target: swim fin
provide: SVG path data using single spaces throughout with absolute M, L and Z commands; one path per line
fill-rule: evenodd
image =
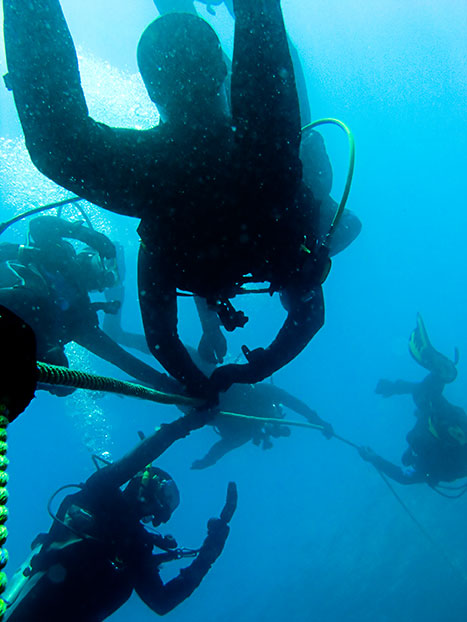
M 413 330 L 409 339 L 409 352 L 417 363 L 435 375 L 439 377 L 446 383 L 453 382 L 457 376 L 457 371 L 456 367 L 459 357 L 457 347 L 455 351 L 455 360 L 452 361 L 435 349 L 432 345 L 428 336 L 424 322 L 420 313 L 417 313 L 417 324 L 415 329 Z

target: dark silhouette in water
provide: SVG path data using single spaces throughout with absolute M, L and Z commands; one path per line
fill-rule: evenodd
M 421 382 L 417 382 L 380 380 L 376 388 L 376 392 L 386 398 L 395 395 L 411 395 L 417 408 L 415 412 L 416 424 L 406 437 L 409 446 L 402 456 L 402 462 L 405 468 L 398 467 L 379 456 L 368 447 L 360 447 L 360 455 L 388 476 L 402 484 L 411 484 L 425 482 L 434 487 L 441 481 L 449 482 L 467 476 L 467 415 L 463 409 L 450 403 L 443 395 L 445 384 L 453 381 L 457 375 L 457 354 L 454 362 L 435 350 L 429 340 L 422 318 L 417 315 L 417 328 L 412 333 L 409 344 L 410 351 L 415 360 L 432 372 Z
M 115 284 L 118 278 L 114 263 L 115 247 L 108 237 L 77 222 L 69 222 L 58 217 L 43 216 L 31 220 L 29 231 L 30 243 L 26 246 L 8 243 L 0 245 L 0 303 L 13 311 L 29 323 L 35 332 L 37 341 L 37 356 L 40 361 L 69 367 L 63 346 L 71 342 L 77 343 L 101 358 L 115 365 L 134 378 L 157 389 L 172 391 L 179 387 L 175 382 L 127 352 L 100 329 L 96 310 L 117 311 L 113 303 L 91 303 L 89 291 L 102 291 Z M 77 254 L 74 248 L 65 238 L 77 240 L 89 245 Z M 74 390 L 63 387 L 47 387 L 53 393 L 64 396 Z
M 323 433 L 327 438 L 333 437 L 333 429 L 331 425 L 320 418 L 317 413 L 302 401 L 274 384 L 266 383 L 259 383 L 255 385 L 239 385 L 231 387 L 220 399 L 219 408 L 223 411 L 245 414 L 257 417 L 274 418 L 277 422 L 264 422 L 219 415 L 210 423 L 215 429 L 221 438 L 210 449 L 204 457 L 195 461 L 192 465 L 192 469 L 203 469 L 213 465 L 221 458 L 231 451 L 251 441 L 256 445 L 262 445 L 263 449 L 269 449 L 273 446 L 271 438 L 289 437 L 290 433 L 290 428 L 280 423 L 284 415 L 282 407 L 290 409 L 304 417 L 308 422 L 322 427 Z
M 48 534 L 40 534 L 33 543 L 33 553 L 13 577 L 4 598 L 9 607 L 4 619 L 10 622 L 27 622 L 45 620 L 52 622 L 98 622 L 107 618 L 126 602 L 134 590 L 153 611 L 161 615 L 168 613 L 193 593 L 222 551 L 229 532 L 228 524 L 236 508 L 236 484 L 229 484 L 226 505 L 219 518 L 209 520 L 207 536 L 201 548 L 191 554 L 197 558 L 165 585 L 158 574 L 161 563 L 184 556 L 184 549 L 178 549 L 175 540 L 147 530 L 141 522 L 150 520 L 154 526 L 167 522 L 179 503 L 179 493 L 174 481 L 165 471 L 147 464 L 158 457 L 177 440 L 183 438 L 206 422 L 203 415 L 196 413 L 164 425 L 119 461 L 100 469 L 79 487 L 80 491 L 63 499 Z M 163 549 L 161 554 L 153 554 L 153 547 Z M 119 488 L 127 482 L 126 489 Z
M 37 167 L 54 181 L 94 203 L 112 211 L 142 219 L 139 229 L 142 240 L 139 262 L 140 302 L 147 340 L 153 354 L 171 374 L 195 394 L 213 399 L 234 382 L 256 383 L 291 361 L 307 344 L 324 322 L 322 282 L 329 265 L 325 251 L 317 253 L 319 206 L 302 180 L 300 158 L 300 115 L 292 65 L 278 0 L 235 2 L 235 41 L 231 86 L 231 115 L 221 94 L 226 71 L 218 38 L 206 22 L 191 14 L 171 14 L 154 21 L 142 35 L 138 49 L 139 66 L 149 94 L 161 112 L 164 122 L 150 131 L 123 130 L 109 127 L 90 119 L 81 86 L 74 46 L 57 0 L 4 0 L 5 37 L 10 81 L 30 154 Z M 272 289 L 280 292 L 289 316 L 271 346 L 250 351 L 248 364 L 218 367 L 209 379 L 194 365 L 177 334 L 176 287 L 191 291 L 206 299 L 233 327 L 245 319 L 231 313 L 228 302 L 248 274 L 256 281 L 270 281 Z

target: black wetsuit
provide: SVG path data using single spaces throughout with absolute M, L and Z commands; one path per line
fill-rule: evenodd
M 166 424 L 123 459 L 94 473 L 85 483 L 80 492 L 66 497 L 60 506 L 57 517 L 68 524 L 72 530 L 55 521 L 49 532 L 40 538 L 42 548 L 30 559 L 28 577 L 16 599 L 7 592 L 5 598 L 12 601 L 5 618 L 10 622 L 100 622 L 108 617 L 127 601 L 134 590 L 153 611 L 162 615 L 170 611 L 188 597 L 197 588 L 215 560 L 222 550 L 224 537 L 220 542 L 212 532 L 207 536 L 196 559 L 177 576 L 165 585 L 160 578 L 158 568 L 160 561 L 152 552 L 155 540 L 139 521 L 134 505 L 130 504 L 119 488 L 146 464 L 161 454 L 174 442 L 203 424 L 203 419 L 197 415 Z
M 216 123 L 198 114 L 192 124 L 172 120 L 148 131 L 114 129 L 90 119 L 80 82 L 75 51 L 58 0 L 4 0 L 5 41 L 11 82 L 29 153 L 37 167 L 55 182 L 106 209 L 142 219 L 139 231 L 143 242 L 139 259 L 140 301 L 147 340 L 153 354 L 171 374 L 195 392 L 206 385 L 206 379 L 193 364 L 177 334 L 176 287 L 207 297 L 229 296 L 243 276 L 251 273 L 256 281 L 270 281 L 275 288 L 287 293 L 288 317 L 276 340 L 248 364 L 215 371 L 220 389 L 234 382 L 257 382 L 295 358 L 324 323 L 324 310 L 320 278 L 322 266 L 317 267 L 318 277 L 302 278 L 300 267 L 307 257 L 301 243 L 313 247 L 317 235 L 318 205 L 301 180 L 299 105 L 279 0 L 238 0 L 235 4 L 235 39 L 231 85 L 232 116 Z
M 127 352 L 100 329 L 97 311 L 80 279 L 80 267 L 70 246 L 61 237 L 82 238 L 95 246 L 104 241 L 110 242 L 106 237 L 84 227 L 80 228 L 54 217 L 41 217 L 30 221 L 30 232 L 34 240 L 34 245 L 21 250 L 17 244 L 0 244 L 0 303 L 24 319 L 33 329 L 36 335 L 38 360 L 56 365 L 69 366 L 63 347 L 70 342 L 77 343 L 136 379 L 158 389 L 172 392 L 180 389 L 178 383 L 160 373 Z M 52 391 L 59 395 L 67 395 L 71 389 L 53 387 Z

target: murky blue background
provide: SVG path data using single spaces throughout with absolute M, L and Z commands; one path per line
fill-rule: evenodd
M 357 143 L 357 167 L 349 205 L 363 220 L 363 232 L 352 247 L 336 258 L 325 287 L 327 323 L 304 354 L 275 376 L 275 382 L 307 401 L 345 437 L 369 445 L 391 460 L 398 461 L 413 420 L 411 399 L 402 396 L 386 401 L 373 393 L 379 377 L 421 380 L 423 373 L 408 356 L 407 341 L 418 310 L 422 313 L 434 346 L 450 356 L 457 345 L 461 353 L 458 379 L 445 393 L 455 403 L 467 407 L 466 265 L 467 200 L 466 57 L 467 5 L 464 0 L 396 0 L 304 2 L 283 2 L 288 30 L 303 59 L 314 117 L 336 116 L 353 128 Z M 325 441 L 319 433 L 296 429 L 290 439 L 278 439 L 270 452 L 247 445 L 204 472 L 189 471 L 192 460 L 201 456 L 216 438 L 209 428 L 175 445 L 159 462 L 177 478 L 183 502 L 167 528 L 186 546 L 198 546 L 204 537 L 207 519 L 220 511 L 227 482 L 233 478 L 239 486 L 239 504 L 225 552 L 193 596 L 167 617 L 174 621 L 295 621 L 345 622 L 456 622 L 465 619 L 467 567 L 465 517 L 467 497 L 449 502 L 425 487 L 397 488 L 402 498 L 438 544 L 435 549 L 415 527 L 372 467 L 362 461 L 354 450 L 336 441 Z M 22 561 L 36 532 L 48 529 L 47 498 L 61 484 L 83 481 L 92 471 L 90 452 L 109 450 L 116 459 L 136 442 L 138 428 L 149 434 L 155 425 L 178 415 L 173 407 L 154 406 L 133 400 L 83 394 L 60 400 L 40 391 L 32 406 L 10 429 L 10 572 Z M 80 53 L 83 81 L 93 116 L 113 124 L 147 127 L 153 122 L 151 107 L 136 75 L 135 50 L 140 33 L 156 13 L 152 1 L 63 0 L 62 5 Z M 0 88 L 0 143 L 1 221 L 29 207 L 67 196 L 33 169 L 25 153 L 11 95 Z M 127 292 L 124 315 L 125 327 L 139 326 L 135 279 L 138 222 L 94 209 L 89 210 L 95 224 L 126 244 Z M 237 356 L 241 344 L 261 345 L 274 334 L 283 317 L 276 298 L 256 297 L 241 301 L 251 318 L 248 327 L 229 339 L 232 356 Z M 342 189 L 347 155 L 345 137 L 333 128 L 324 130 L 334 165 L 336 199 Z M 181 303 L 181 334 L 188 343 L 197 344 L 200 328 L 190 301 Z M 151 621 L 155 615 L 134 597 L 112 620 Z M 71 353 L 75 365 L 122 377 L 119 372 L 75 348 Z M 223 6 L 209 19 L 230 49 L 233 24 Z M 23 239 L 25 223 L 9 230 L 2 241 Z M 178 569 L 174 562 L 162 572 L 168 578 Z

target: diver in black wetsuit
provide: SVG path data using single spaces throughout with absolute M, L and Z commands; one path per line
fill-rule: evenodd
M 317 251 L 319 206 L 301 179 L 299 105 L 279 0 L 237 0 L 235 4 L 235 41 L 231 87 L 231 116 L 221 94 L 226 71 L 217 35 L 203 20 L 188 14 L 167 15 L 154 21 L 142 35 L 138 49 L 139 66 L 149 94 L 161 112 L 164 122 L 150 131 L 120 130 L 96 122 L 89 117 L 80 82 L 75 50 L 58 0 L 4 0 L 4 24 L 10 83 L 32 160 L 44 174 L 73 192 L 109 210 L 142 219 L 139 230 L 142 240 L 139 262 L 140 301 L 147 340 L 153 354 L 169 372 L 196 395 L 212 398 L 235 382 L 253 383 L 265 378 L 297 356 L 324 323 L 324 308 L 321 284 L 329 266 L 326 252 Z M 208 380 L 192 362 L 177 334 L 176 287 L 189 290 L 204 298 L 232 328 L 245 320 L 232 312 L 228 302 L 248 274 L 256 281 L 267 281 L 280 293 L 289 316 L 270 347 L 249 352 L 248 364 L 219 367 Z
M 409 344 L 410 352 L 417 362 L 432 372 L 421 382 L 379 380 L 376 392 L 386 398 L 395 395 L 411 395 L 417 408 L 415 415 L 417 419 L 415 426 L 407 435 L 408 447 L 402 457 L 403 468 L 389 462 L 378 455 L 369 447 L 361 447 L 359 451 L 362 458 L 370 462 L 377 468 L 396 481 L 403 484 L 427 483 L 431 486 L 436 486 L 440 481 L 449 482 L 467 476 L 467 415 L 463 409 L 450 403 L 442 394 L 446 384 L 454 381 L 457 375 L 457 354 L 454 362 L 434 349 L 429 340 L 422 318 L 418 315 L 416 328 L 413 332 Z
M 219 519 L 209 519 L 208 534 L 201 548 L 191 554 L 197 558 L 165 585 L 158 574 L 161 563 L 184 556 L 184 549 L 178 549 L 174 539 L 147 530 L 142 523 L 150 521 L 156 527 L 168 521 L 179 502 L 178 489 L 170 476 L 161 469 L 146 465 L 158 457 L 171 445 L 205 423 L 204 415 L 194 412 L 169 424 L 165 424 L 122 459 L 97 471 L 81 486 L 78 493 L 67 496 L 62 502 L 49 532 L 36 537 L 31 556 L 12 579 L 4 596 L 8 607 L 5 622 L 29 622 L 42 620 L 50 622 L 98 622 L 107 618 L 126 602 L 134 590 L 153 611 L 161 615 L 168 613 L 193 593 L 222 551 L 229 532 L 228 524 L 236 508 L 236 484 L 229 484 L 226 505 Z M 161 553 L 153 554 L 154 547 L 162 549 Z M 128 482 L 126 489 L 119 488 Z
M 214 444 L 203 458 L 194 461 L 191 468 L 198 470 L 212 466 L 227 453 L 251 441 L 257 446 L 262 445 L 263 450 L 273 448 L 271 438 L 290 437 L 290 429 L 287 425 L 281 424 L 281 420 L 284 416 L 283 407 L 291 410 L 303 416 L 308 422 L 322 427 L 322 431 L 325 437 L 329 439 L 333 436 L 333 426 L 320 418 L 318 414 L 302 401 L 276 385 L 269 383 L 259 383 L 254 385 L 238 385 L 232 387 L 220 397 L 219 408 L 223 411 L 231 412 L 260 417 L 277 419 L 277 422 L 266 422 L 244 419 L 222 415 L 217 415 L 209 424 L 213 426 L 221 438 Z
M 16 313 L 29 323 L 36 334 L 39 361 L 69 367 L 63 346 L 73 341 L 105 360 L 115 365 L 131 376 L 157 389 L 169 391 L 181 390 L 176 382 L 155 370 L 127 352 L 100 329 L 96 310 L 116 311 L 113 303 L 91 303 L 89 291 L 104 291 L 115 284 L 119 277 L 114 263 L 115 247 L 108 237 L 78 222 L 69 222 L 59 217 L 43 216 L 31 220 L 29 230 L 30 243 L 26 246 L 8 243 L 0 245 L 0 303 Z M 78 253 L 65 238 L 77 240 L 89 245 Z M 49 391 L 62 396 L 70 393 L 73 389 L 62 387 L 46 387 Z

